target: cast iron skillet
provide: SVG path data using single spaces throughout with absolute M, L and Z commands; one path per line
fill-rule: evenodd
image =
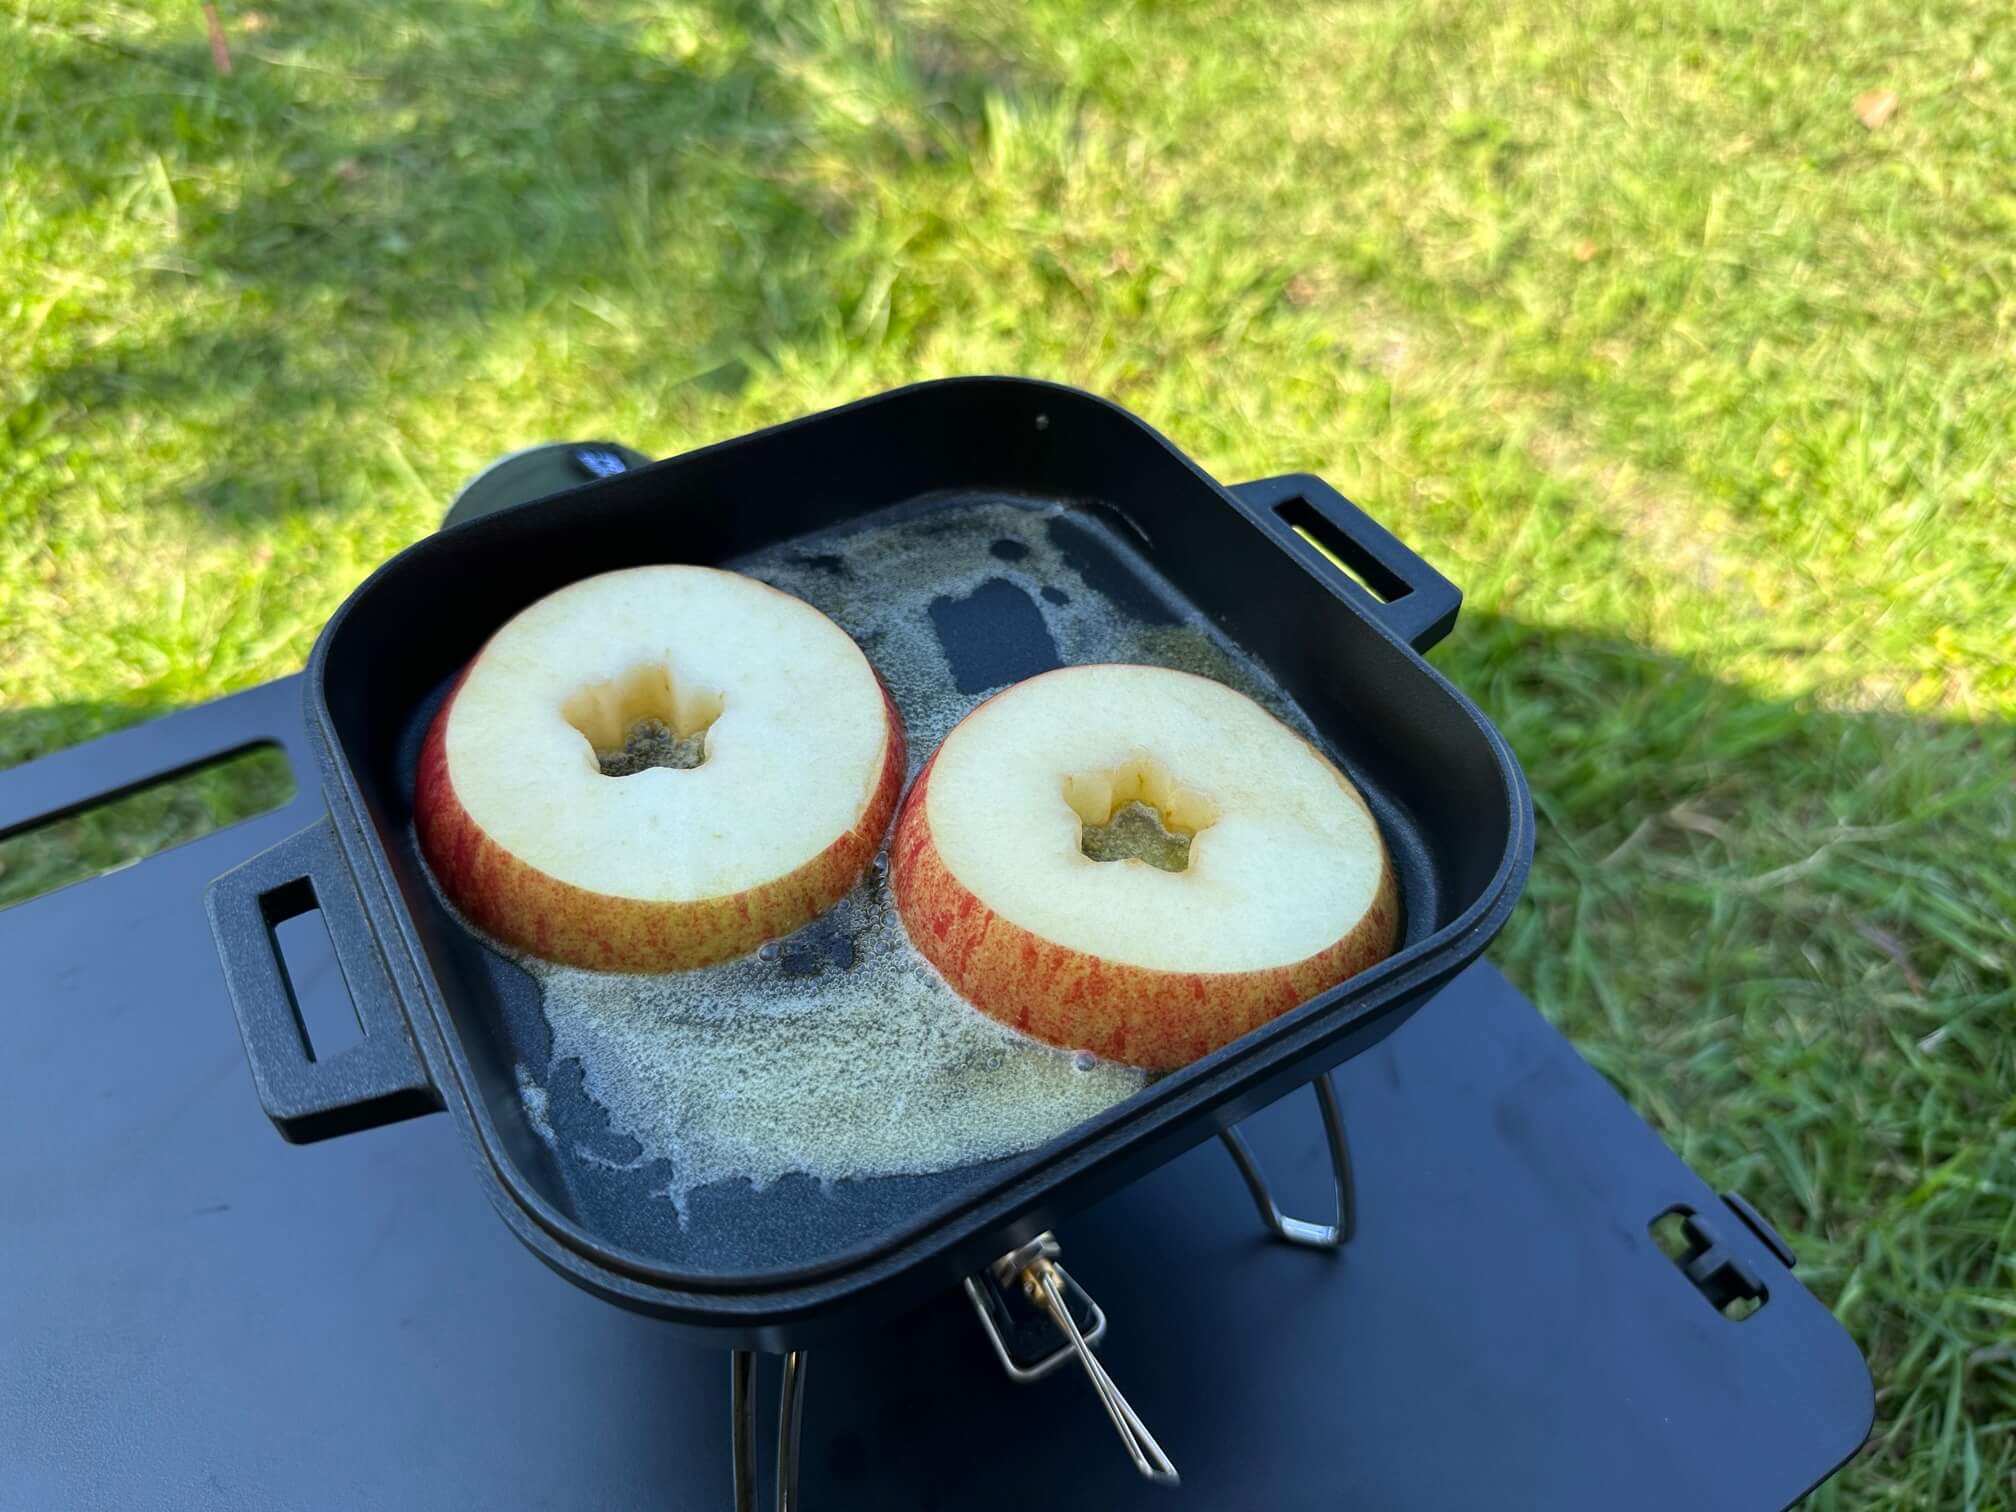
M 208 912 L 263 1107 L 288 1140 L 309 1141 L 448 1108 L 463 1131 L 496 1206 L 513 1232 L 550 1266 L 593 1293 L 729 1345 L 790 1349 L 922 1298 L 1377 1041 L 1483 950 L 1511 910 L 1531 862 L 1531 801 L 1522 773 L 1496 729 L 1417 654 L 1449 630 L 1461 599 L 1455 588 L 1341 495 L 1309 475 L 1221 487 L 1151 428 L 1114 404 L 1056 384 L 971 377 L 915 385 L 509 509 L 418 542 L 379 569 L 341 607 L 317 639 L 304 685 L 329 816 L 214 882 Z M 1290 694 L 1373 807 L 1399 871 L 1405 920 L 1401 948 L 1387 961 L 1034 1150 L 936 1175 L 839 1182 L 718 1183 L 695 1194 L 684 1222 L 641 1176 L 554 1152 L 532 1129 L 513 1071 L 549 1049 L 531 980 L 452 920 L 420 874 L 409 821 L 418 744 L 450 682 L 493 630 L 530 601 L 591 573 L 668 560 L 723 565 L 800 540 L 851 571 L 835 529 L 890 508 L 929 512 L 948 534 L 971 528 L 975 504 L 1044 506 L 1070 582 L 1044 591 L 1103 594 L 1117 614 L 1202 614 Z M 366 1036 L 334 1059 L 314 1060 L 274 948 L 273 925 L 320 907 Z M 962 690 L 1032 674 L 1027 593 L 974 594 L 939 633 Z M 1308 535 L 1351 564 L 1377 595 L 1339 571 Z M 983 563 L 991 542 L 975 532 L 971 551 Z

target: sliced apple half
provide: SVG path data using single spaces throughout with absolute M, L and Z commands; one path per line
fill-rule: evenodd
M 557 962 L 626 973 L 680 970 L 730 959 L 800 926 L 846 895 L 874 856 L 897 803 L 905 767 L 902 723 L 873 667 L 845 631 L 806 603 L 738 573 L 668 564 L 612 572 L 575 583 L 531 604 L 497 632 L 468 667 L 431 726 L 420 757 L 415 800 L 419 843 L 442 888 L 474 923 L 497 939 Z
M 1214 1050 L 1390 954 L 1399 911 L 1394 873 L 1375 821 L 1357 790 L 1322 754 L 1246 696 L 1206 678 L 1150 666 L 1090 665 L 1045 673 L 1000 693 L 966 716 L 937 750 L 904 803 L 891 849 L 891 884 L 909 938 L 961 994 L 982 1011 L 1043 1041 L 1154 1069 L 1173 1069 Z

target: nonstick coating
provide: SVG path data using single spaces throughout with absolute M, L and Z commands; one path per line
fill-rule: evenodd
M 765 1295 L 803 1297 L 816 1281 L 837 1301 L 852 1283 L 934 1262 L 941 1283 L 1008 1227 L 1027 1227 L 1114 1187 L 1338 1059 L 1367 1047 L 1483 948 L 1522 883 L 1531 841 L 1524 781 L 1490 725 L 1377 621 L 1352 588 L 1267 509 L 1229 495 L 1125 411 L 1076 392 L 1018 380 L 959 380 L 902 391 L 483 519 L 410 549 L 365 585 L 326 630 L 311 664 L 310 716 L 322 737 L 336 831 L 369 902 L 374 874 L 398 894 L 383 920 L 415 944 L 427 1003 L 407 1004 L 436 1086 L 477 1142 L 507 1220 L 550 1264 L 614 1300 L 705 1326 L 712 1294 L 741 1294 L 717 1322 L 746 1331 L 762 1319 Z M 1053 596 L 1092 596 L 1133 624 L 1206 627 L 1278 706 L 1284 698 L 1368 797 L 1400 874 L 1404 947 L 1388 962 L 1033 1151 L 940 1173 L 819 1184 L 790 1176 L 760 1190 L 729 1181 L 693 1193 L 683 1223 L 649 1169 L 625 1171 L 548 1146 L 527 1116 L 516 1068 L 546 1068 L 551 1042 L 532 978 L 464 931 L 438 902 L 418 864 L 409 821 L 417 746 L 455 674 L 509 613 L 562 584 L 611 567 L 678 559 L 765 571 L 787 562 L 837 574 L 873 573 L 876 557 L 850 557 L 847 540 L 866 517 L 887 511 L 918 518 L 971 558 L 972 580 L 928 607 L 948 680 L 968 701 L 1061 660 L 1043 610 Z M 547 1088 L 554 1125 L 591 1136 L 598 1113 L 562 1064 Z M 1007 505 L 1028 508 L 1054 550 L 1031 556 L 976 522 Z M 825 949 L 817 923 L 786 949 Z

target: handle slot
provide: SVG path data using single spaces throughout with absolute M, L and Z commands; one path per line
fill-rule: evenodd
M 1463 597 L 1455 585 L 1370 516 L 1319 477 L 1307 474 L 1291 474 L 1234 485 L 1229 491 L 1255 520 L 1346 596 L 1354 599 L 1399 638 L 1420 652 L 1430 648 L 1452 629 Z
M 1321 515 L 1305 498 L 1298 494 L 1275 504 L 1274 511 L 1295 533 L 1317 549 L 1334 566 L 1383 603 L 1391 603 L 1410 594 L 1413 590 L 1398 574 L 1385 567 L 1367 550 Z
M 1648 1226 L 1656 1244 L 1721 1316 L 1741 1323 L 1768 1302 L 1768 1287 L 1746 1262 L 1725 1244 L 1715 1226 L 1688 1207 L 1679 1204 L 1666 1210 Z
M 263 896 L 260 903 L 276 948 L 282 980 L 286 988 L 305 1055 L 310 1062 L 332 1060 L 362 1041 L 365 1030 L 338 960 L 332 937 L 311 880 L 303 877 Z
M 0 909 L 111 873 L 285 806 L 297 793 L 296 779 L 283 747 L 271 741 L 258 741 L 137 781 L 115 770 L 102 795 L 80 794 L 73 788 L 50 813 L 28 813 L 11 827 L 0 817 Z M 74 758 L 61 751 L 41 760 L 60 765 Z

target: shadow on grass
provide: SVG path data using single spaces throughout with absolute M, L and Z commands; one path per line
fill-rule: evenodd
M 1537 861 L 1526 895 L 1491 956 L 1711 1183 L 1750 1196 L 1792 1240 L 1804 1281 L 1838 1312 L 1870 1359 L 1880 1397 L 1870 1448 L 1821 1497 L 1885 1501 L 1900 1457 L 1932 1466 L 1927 1494 L 1935 1505 L 1962 1505 L 1974 1438 L 2016 1411 L 2016 1369 L 2002 1341 L 2016 1294 L 2005 1262 L 2013 1232 L 2005 1179 L 2016 1150 L 2016 892 L 2005 861 L 2016 838 L 2016 727 L 1833 709 L 1767 696 L 1625 641 L 1469 614 L 1435 658 L 1503 729 L 1529 774 L 1538 813 Z
M 989 90 L 1042 87 L 928 29 L 897 29 L 885 18 L 849 23 L 844 8 L 724 0 L 676 10 L 560 12 L 544 6 L 493 8 L 427 0 L 388 11 L 327 3 L 231 17 L 238 65 L 217 76 L 193 8 L 169 44 L 79 43 L 37 68 L 46 115 L 23 111 L 15 135 L 28 159 L 51 176 L 55 214 L 171 220 L 170 251 L 136 266 L 150 317 L 33 375 L 37 433 L 87 417 L 172 412 L 216 449 L 185 496 L 222 524 L 326 507 L 359 442 L 350 427 L 417 395 L 444 400 L 486 380 L 475 359 L 538 316 L 530 355 L 513 354 L 514 379 L 556 333 L 551 308 L 571 304 L 578 320 L 620 325 L 630 309 L 648 309 L 667 329 L 626 335 L 652 370 L 731 392 L 747 379 L 748 355 L 805 341 L 828 327 L 849 293 L 835 287 L 833 248 L 856 212 L 818 184 L 812 163 L 829 151 L 893 178 L 979 119 Z

